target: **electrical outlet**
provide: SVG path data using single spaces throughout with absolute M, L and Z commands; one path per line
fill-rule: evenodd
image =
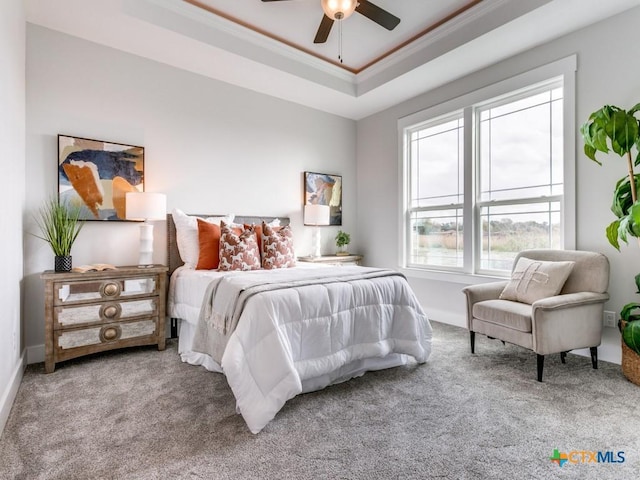
M 615 312 L 609 311 L 604 311 L 603 326 L 607 327 L 615 328 L 616 319 L 615 321 L 616 316 Z

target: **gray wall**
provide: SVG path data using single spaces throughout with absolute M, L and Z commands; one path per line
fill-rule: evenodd
M 578 124 L 583 123 L 591 112 L 608 103 L 628 109 L 640 101 L 638 86 L 640 68 L 631 35 L 622 33 L 635 31 L 640 20 L 639 7 L 588 28 L 559 39 L 458 80 L 358 122 L 357 131 L 358 207 L 358 231 L 362 233 L 375 229 L 363 244 L 368 264 L 397 268 L 399 243 L 397 231 L 400 196 L 398 174 L 399 167 L 397 122 L 399 118 L 441 103 L 485 86 L 575 53 L 578 59 L 576 82 L 576 116 Z M 625 303 L 640 300 L 635 293 L 633 278 L 640 270 L 640 253 L 635 241 L 618 253 L 607 242 L 603 229 L 614 219 L 609 209 L 615 182 L 625 174 L 624 163 L 614 156 L 600 168 L 582 154 L 582 141 L 576 128 L 577 249 L 605 252 L 611 263 L 610 300 L 604 309 L 618 312 Z M 410 278 L 410 282 L 431 319 L 465 326 L 464 297 L 461 291 L 463 284 L 429 280 L 422 278 Z M 619 337 L 614 329 L 607 329 L 602 358 L 619 362 L 620 354 Z
M 23 370 L 21 312 L 21 283 L 23 272 L 23 225 L 25 186 L 25 16 L 22 0 L 5 0 L 0 5 L 0 80 L 0 158 L 3 168 L 3 183 L 0 193 L 1 214 L 0 219 L 0 249 L 3 253 L 2 273 L 0 277 L 0 303 L 4 312 L 0 316 L 0 407 L 0 434 L 3 429 L 20 382 Z
M 343 175 L 344 228 L 354 234 L 353 243 L 357 249 L 356 216 L 355 122 L 250 91 L 33 25 L 27 25 L 27 209 L 33 212 L 47 196 L 57 191 L 57 133 L 145 146 L 145 190 L 167 193 L 168 208 L 178 207 L 184 211 L 291 217 L 297 254 L 310 253 L 312 229 L 302 223 L 302 177 L 304 170 Z M 139 230 L 137 223 L 117 222 L 88 222 L 81 232 L 72 250 L 73 264 L 104 262 L 123 265 L 137 263 Z M 45 242 L 26 235 L 25 248 L 25 321 L 29 363 L 43 360 L 43 287 L 39 273 L 53 267 L 53 255 Z M 166 259 L 166 223 L 154 222 L 154 262 L 164 263 Z M 339 227 L 323 227 L 323 252 L 335 252 L 333 239 Z M 28 232 L 35 227 L 32 220 L 26 226 Z

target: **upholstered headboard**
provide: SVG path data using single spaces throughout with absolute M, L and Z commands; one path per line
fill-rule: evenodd
M 176 228 L 171 214 L 167 214 L 167 246 L 168 274 L 171 275 L 173 271 L 184 264 L 183 260 L 181 259 L 177 245 Z M 288 225 L 291 220 L 287 217 L 271 217 L 249 216 L 234 216 L 234 223 L 249 224 L 261 224 L 261 221 L 270 222 L 277 218 L 280 220 L 280 226 Z M 203 218 L 225 216 L 220 214 L 188 214 Z

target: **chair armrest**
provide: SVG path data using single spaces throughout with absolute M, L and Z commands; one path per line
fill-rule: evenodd
M 500 294 L 508 283 L 508 281 L 500 281 L 498 282 L 494 282 L 472 285 L 466 286 L 461 290 L 466 294 L 469 304 L 471 305 L 477 302 L 499 298 Z
M 582 292 L 578 292 L 576 293 L 559 295 L 538 300 L 532 304 L 533 312 L 534 316 L 537 309 L 550 310 L 556 310 L 568 308 L 572 308 L 576 306 L 603 303 L 610 299 L 608 293 Z
M 508 281 L 500 281 L 498 282 L 492 282 L 467 286 L 462 289 L 462 292 L 465 293 L 467 300 L 467 327 L 470 331 L 471 329 L 473 314 L 473 305 L 478 302 L 494 299 L 497 299 L 504 288 L 507 285 Z

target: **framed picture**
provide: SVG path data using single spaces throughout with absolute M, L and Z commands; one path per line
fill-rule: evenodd
M 134 146 L 70 136 L 58 135 L 58 193 L 61 203 L 81 205 L 81 219 L 86 220 L 115 221 L 125 221 L 125 193 L 132 191 L 144 192 L 144 147 Z
M 326 205 L 330 206 L 330 225 L 342 226 L 342 177 L 339 175 L 335 175 L 311 172 L 304 172 L 304 205 L 309 205 L 313 204 Z

